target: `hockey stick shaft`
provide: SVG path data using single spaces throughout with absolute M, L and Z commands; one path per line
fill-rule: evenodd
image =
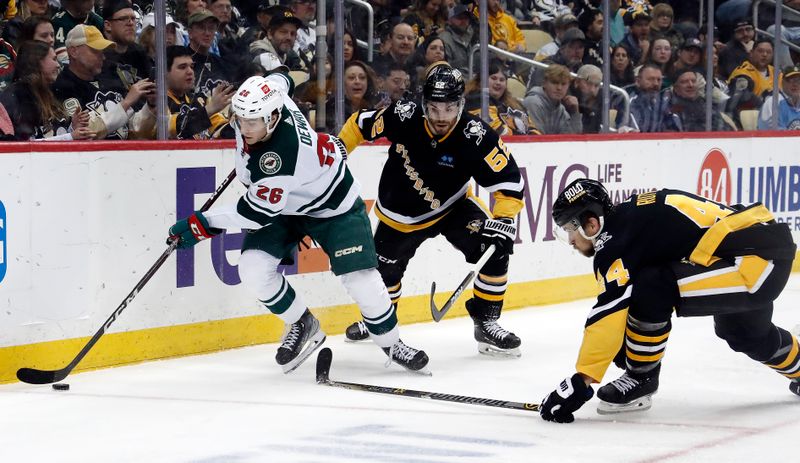
M 436 286 L 435 282 L 432 282 L 430 299 L 431 313 L 434 321 L 439 322 L 450 309 L 461 294 L 474 279 L 482 268 L 495 252 L 496 247 L 493 243 L 487 249 L 475 265 L 474 269 L 469 272 L 440 310 L 437 308 L 434 301 Z
M 150 280 L 177 247 L 178 241 L 174 239 L 167 248 L 147 271 L 95 334 L 67 366 L 59 370 L 42 370 L 31 368 L 22 368 L 17 371 L 17 378 L 23 382 L 33 384 L 46 384 L 61 381 L 75 368 L 128 306 L 142 289 Z M 201 213 L 208 210 L 216 201 L 227 187 L 232 183 L 236 176 L 235 168 L 218 187 L 211 196 L 200 209 Z
M 317 360 L 317 380 L 319 384 L 346 389 L 392 395 L 458 403 L 472 405 L 478 405 L 535 412 L 539 411 L 539 404 L 517 402 L 440 393 L 356 383 L 331 380 L 329 376 L 330 367 L 332 360 L 332 353 L 329 348 L 325 348 L 320 351 Z

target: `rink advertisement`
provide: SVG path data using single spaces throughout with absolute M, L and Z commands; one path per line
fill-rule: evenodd
M 60 367 L 75 354 L 164 249 L 168 226 L 200 207 L 233 167 L 234 150 L 229 142 L 77 143 L 13 144 L 0 148 L 0 325 L 0 382 L 12 381 L 19 366 Z M 605 183 L 615 203 L 632 195 L 665 187 L 684 189 L 727 204 L 762 201 L 780 221 L 789 223 L 796 240 L 800 242 L 800 167 L 795 148 L 797 138 L 773 133 L 770 137 L 705 138 L 651 137 L 512 139 L 506 141 L 524 175 L 526 206 L 519 216 L 519 232 L 511 261 L 507 308 L 515 308 L 593 296 L 595 289 L 590 262 L 556 239 L 550 217 L 552 204 L 561 188 L 579 176 L 597 179 Z M 178 250 L 151 280 L 78 369 L 276 341 L 283 327 L 241 286 L 237 266 L 243 230 L 230 230 L 189 250 Z M 403 282 L 403 298 L 398 315 L 402 322 L 430 321 L 428 294 L 433 280 L 441 292 L 436 300 L 441 304 L 470 269 L 461 254 L 440 237 L 423 244 L 411 262 Z M 309 239 L 310 248 L 297 251 L 293 262 L 281 268 L 295 289 L 319 316 L 327 333 L 341 333 L 359 314 L 337 278 L 329 272 L 326 255 Z M 373 205 L 388 145 L 359 146 L 350 156 L 347 164 L 360 184 L 368 209 Z M 237 181 L 216 204 L 233 204 L 245 189 Z M 466 293 L 451 314 L 462 315 Z M 477 187 L 476 192 L 490 205 L 489 194 Z

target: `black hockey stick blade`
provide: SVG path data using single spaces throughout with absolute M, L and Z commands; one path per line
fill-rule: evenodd
M 538 412 L 540 404 L 508 401 L 439 393 L 355 383 L 331 380 L 329 376 L 332 360 L 332 354 L 331 349 L 326 347 L 320 350 L 317 360 L 317 383 L 328 386 L 361 391 L 393 395 L 459 403 L 473 405 L 478 405 L 526 411 Z
M 322 348 L 318 354 L 316 366 L 316 381 L 321 384 L 329 381 L 329 374 L 332 361 L 332 352 L 330 348 L 326 347 Z
M 16 376 L 20 381 L 31 384 L 48 384 L 58 382 L 67 377 L 71 369 L 51 370 L 40 370 L 29 368 L 22 368 L 17 371 Z
M 437 308 L 434 299 L 436 286 L 435 282 L 432 282 L 430 299 L 431 313 L 432 317 L 435 322 L 441 321 L 445 315 L 450 309 L 469 284 L 474 280 L 480 270 L 486 263 L 493 254 L 496 249 L 496 245 L 490 245 L 475 265 L 475 268 L 468 273 L 441 309 Z

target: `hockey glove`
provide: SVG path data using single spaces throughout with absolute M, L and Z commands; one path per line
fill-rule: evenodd
M 483 223 L 481 230 L 481 252 L 484 252 L 493 243 L 497 249 L 497 256 L 501 252 L 505 254 L 513 254 L 513 247 L 517 232 L 516 221 L 512 218 L 502 217 L 494 219 L 486 219 Z
M 546 396 L 540 406 L 540 414 L 543 419 L 547 421 L 552 421 L 560 423 L 570 423 L 574 421 L 574 417 L 573 413 L 581 407 L 585 403 L 593 397 L 594 393 L 593 389 L 585 384 L 583 377 L 577 373 L 572 376 L 562 381 L 557 389 Z
M 173 225 L 169 230 L 169 237 L 166 244 L 170 244 L 174 240 L 178 239 L 178 249 L 190 248 L 197 244 L 198 242 L 221 233 L 221 230 L 209 227 L 208 222 L 201 212 L 196 212 L 186 219 L 180 220 Z

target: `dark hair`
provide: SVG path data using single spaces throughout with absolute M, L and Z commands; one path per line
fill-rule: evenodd
M 773 49 L 774 47 L 773 40 L 765 36 L 760 36 L 762 37 L 759 37 L 754 40 L 753 49 L 754 49 L 759 45 L 763 43 L 768 43 Z
M 357 43 L 357 39 L 351 29 L 345 28 L 342 35 L 343 39 L 345 35 L 349 35 L 351 38 L 353 46 L 353 54 L 351 60 L 363 60 L 360 50 Z M 327 44 L 328 52 L 333 55 L 335 48 L 335 34 L 327 39 Z
M 652 69 L 657 70 L 662 73 L 663 76 L 664 72 L 661 67 L 661 66 L 655 63 L 651 62 L 647 62 L 641 66 L 638 72 L 638 75 L 641 76 L 642 72 L 646 69 Z
M 23 23 L 20 30 L 20 34 L 19 43 L 26 41 L 33 40 L 36 30 L 40 24 L 45 23 L 50 23 L 50 19 L 45 16 L 35 16 L 37 15 L 28 17 Z
M 195 54 L 190 48 L 183 46 L 179 46 L 176 45 L 167 47 L 166 52 L 166 57 L 167 71 L 168 73 L 171 69 L 175 59 L 179 57 L 187 56 L 191 57 Z
M 416 49 L 415 56 L 414 54 L 413 62 L 418 66 L 427 67 L 430 63 L 425 62 L 425 56 L 429 47 L 430 47 L 435 40 L 440 40 L 444 47 L 444 42 L 441 37 L 435 34 L 432 34 L 423 41 Z M 445 56 L 442 61 L 447 61 L 446 50 L 445 51 Z
M 612 65 L 610 70 L 612 83 L 615 85 L 623 86 L 634 82 L 633 62 L 630 57 L 630 52 L 625 46 L 621 45 L 616 45 L 611 52 L 610 58 L 613 63 L 613 57 L 617 50 L 621 49 L 625 50 L 628 57 L 628 64 L 624 71 L 623 70 L 623 75 L 619 76 L 619 80 L 615 84 L 614 81 L 617 78 L 614 71 L 613 67 Z M 618 84 L 623 83 L 623 85 Z
M 594 22 L 597 15 L 602 15 L 602 11 L 598 9 L 592 8 L 586 8 L 578 17 L 578 25 L 579 29 L 585 33 L 588 29 L 590 25 Z
M 367 77 L 367 88 L 363 100 L 365 105 L 370 105 L 377 93 L 376 80 L 375 72 L 373 70 L 370 66 L 363 62 L 358 60 L 352 60 L 345 65 L 344 73 L 349 68 L 353 66 L 361 67 L 364 71 Z M 361 110 L 365 108 L 357 108 Z M 358 110 L 355 107 L 354 110 Z
M 391 61 L 388 66 L 388 67 L 386 71 L 387 76 L 392 73 L 390 72 L 397 71 L 401 71 L 407 73 L 405 74 L 409 74 L 408 68 L 406 66 L 395 61 Z
M 41 61 L 46 58 L 52 49 L 48 43 L 32 40 L 23 42 L 19 50 L 15 63 L 14 81 L 23 83 L 28 86 L 36 101 L 42 123 L 47 124 L 54 119 L 66 117 L 62 104 L 56 98 L 41 72 Z

